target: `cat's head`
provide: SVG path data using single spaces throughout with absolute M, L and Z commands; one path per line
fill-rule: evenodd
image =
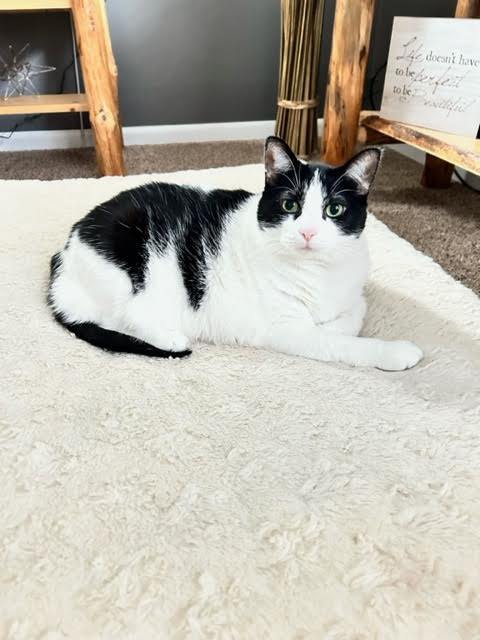
M 289 251 L 307 251 L 333 255 L 345 248 L 359 237 L 364 228 L 367 214 L 367 197 L 378 167 L 382 152 L 376 148 L 365 148 L 341 167 L 333 167 L 300 161 L 282 139 L 273 136 L 266 139 L 265 154 L 265 187 L 258 208 L 258 219 L 260 227 Z

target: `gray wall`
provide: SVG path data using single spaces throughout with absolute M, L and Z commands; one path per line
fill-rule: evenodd
M 275 110 L 279 50 L 280 0 L 109 0 L 108 7 L 111 34 L 119 71 L 121 109 L 125 125 L 143 125 L 274 119 Z M 0 14 L 0 53 L 4 58 L 10 42 L 18 48 L 30 41 L 36 62 L 57 65 L 57 72 L 38 77 L 37 86 L 41 92 L 58 92 L 63 71 L 72 58 L 69 20 L 66 14 L 37 13 L 33 14 Z M 456 0 L 378 0 L 367 76 L 371 77 L 387 57 L 393 15 L 434 16 L 453 16 Z M 326 82 L 335 0 L 326 0 L 322 57 L 319 73 L 322 101 Z M 78 116 L 69 115 L 43 116 L 25 125 L 22 129 L 78 128 Z M 8 131 L 19 118 L 2 116 L 0 120 L 0 130 Z M 66 73 L 64 91 L 74 91 L 74 77 L 72 68 Z M 383 74 L 378 76 L 379 93 L 374 97 L 380 101 Z

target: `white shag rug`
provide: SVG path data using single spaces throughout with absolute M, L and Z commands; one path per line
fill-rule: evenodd
M 11 640 L 111 639 L 332 640 L 472 640 L 480 638 L 480 299 L 372 217 L 368 225 L 373 265 L 366 334 L 414 340 L 425 350 L 425 360 L 413 370 L 395 373 L 325 364 L 254 349 L 197 346 L 190 360 L 170 361 L 107 354 L 73 338 L 51 319 L 44 300 L 50 256 L 64 244 L 70 226 L 90 208 L 120 190 L 153 179 L 149 176 L 92 180 L 0 182 L 1 375 L 0 474 L 0 638 Z M 227 187 L 260 188 L 264 176 L 260 165 L 165 175 L 168 181 L 195 182 L 202 180 Z

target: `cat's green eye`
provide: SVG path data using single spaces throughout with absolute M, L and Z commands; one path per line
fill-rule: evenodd
M 325 212 L 328 217 L 335 218 L 340 216 L 345 212 L 346 208 L 346 206 L 340 203 L 331 203 L 326 206 L 325 211 Z
M 298 212 L 299 208 L 299 204 L 295 200 L 289 199 L 283 199 L 281 202 L 281 206 L 283 210 L 287 213 L 294 213 Z

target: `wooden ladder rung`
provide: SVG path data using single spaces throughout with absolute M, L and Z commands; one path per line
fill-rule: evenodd
M 43 113 L 82 112 L 90 110 L 86 94 L 47 94 L 45 95 L 30 95 L 14 96 L 7 99 L 0 98 L 0 115 Z
M 71 0 L 0 0 L 0 11 L 32 11 L 55 10 L 66 10 L 71 9 Z

